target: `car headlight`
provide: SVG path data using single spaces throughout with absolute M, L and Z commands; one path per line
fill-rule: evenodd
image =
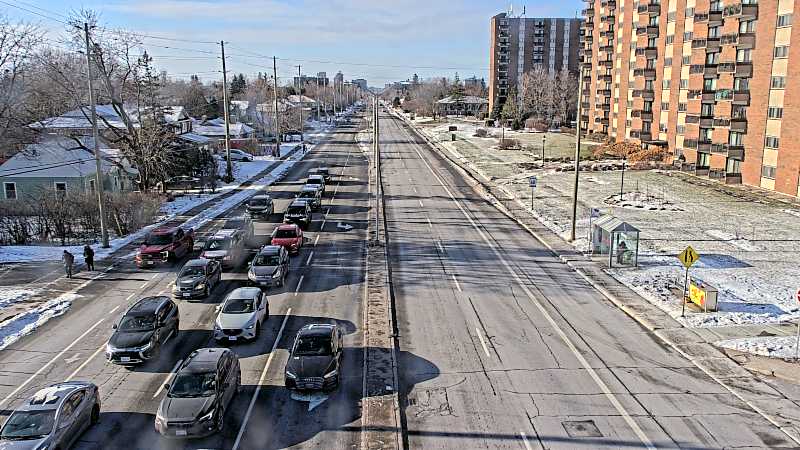
M 252 281 L 254 281 L 256 278 L 256 276 L 252 269 L 251 268 L 248 272 L 248 279 Z
M 160 411 L 159 411 L 156 416 L 155 420 L 157 424 L 159 424 L 163 426 L 166 425 L 166 420 L 160 413 Z
M 204 290 L 206 288 L 206 284 L 205 283 L 201 283 L 194 287 L 195 290 Z
M 324 375 L 324 378 L 331 378 L 337 375 L 338 375 L 338 369 L 335 369 L 331 371 Z
M 245 329 L 250 330 L 251 330 L 255 327 L 256 321 L 254 318 L 251 322 L 249 322 L 245 325 Z
M 148 350 L 152 347 L 153 344 L 152 341 L 149 341 L 148 343 L 143 346 L 139 347 L 137 350 L 141 352 L 144 352 Z
M 272 275 L 272 278 L 275 279 L 280 278 L 281 272 L 280 274 L 280 270 L 276 270 Z
M 296 379 L 297 379 L 297 375 L 292 372 L 288 370 L 285 371 L 285 375 L 287 378 Z
M 117 349 L 110 344 L 111 343 L 107 343 L 106 346 L 106 352 L 107 354 L 111 354 L 115 352 L 116 350 Z
M 170 253 L 169 251 L 162 251 L 161 254 L 163 258 L 169 259 Z
M 212 408 L 208 413 L 198 418 L 198 421 L 203 422 L 212 420 L 214 416 L 215 412 L 216 411 Z

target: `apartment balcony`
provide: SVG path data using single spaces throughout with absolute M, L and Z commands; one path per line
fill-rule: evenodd
M 715 94 L 715 100 L 718 101 L 728 101 L 733 100 L 734 96 L 734 91 L 731 89 L 718 89 Z
M 701 98 L 701 102 L 706 103 L 712 103 L 716 101 L 716 90 L 705 89 L 702 91 Z
M 590 107 L 590 103 L 588 102 L 581 102 L 581 107 L 586 110 L 588 110 Z
M 736 62 L 735 75 L 737 77 L 752 77 L 753 69 L 751 62 Z
M 716 64 L 706 64 L 703 73 L 705 77 L 707 77 L 711 76 L 712 77 L 716 76 L 718 72 L 718 65 Z
M 612 45 L 603 45 L 605 46 L 600 46 L 599 49 L 600 52 L 604 52 L 613 53 L 614 51 L 614 46 Z
M 655 80 L 657 73 L 656 69 L 643 68 L 634 69 L 634 77 L 643 77 L 647 80 Z
M 603 38 L 607 38 L 612 39 L 614 38 L 614 34 L 615 32 L 611 30 L 608 30 L 600 32 L 600 37 Z
M 697 151 L 699 152 L 710 153 L 711 149 L 712 141 L 708 140 L 698 140 L 697 143 Z
M 742 184 L 742 174 L 740 173 L 730 173 L 726 172 L 724 180 L 721 180 L 726 184 Z
M 756 37 L 755 33 L 739 33 L 737 40 L 737 49 L 751 49 L 755 48 Z
M 750 95 L 749 91 L 747 92 L 738 92 L 734 91 L 733 95 L 733 99 L 732 103 L 735 105 L 750 105 Z
M 737 33 L 732 33 L 728 34 L 725 34 L 721 36 L 721 45 L 736 45 L 738 42 L 739 34 Z
M 717 66 L 717 73 L 735 73 L 736 64 L 733 62 L 722 62 L 724 63 L 719 63 Z
M 742 161 L 745 155 L 745 150 L 744 146 L 738 145 L 727 145 L 727 156 L 730 158 Z
M 743 116 L 739 118 L 730 118 L 730 130 L 733 131 L 745 133 L 747 132 L 747 120 Z
M 714 118 L 713 121 L 713 127 L 722 128 L 728 128 L 730 125 L 730 119 L 724 118 Z
M 594 8 L 592 7 L 588 8 L 586 8 L 582 10 L 582 15 L 585 16 L 593 16 L 595 12 Z
M 701 115 L 699 119 L 699 126 L 703 128 L 710 128 L 714 126 L 713 124 L 714 122 L 714 118 L 710 116 L 703 116 Z
M 694 21 L 695 23 L 704 22 L 708 21 L 709 17 L 708 13 L 695 13 L 694 16 Z
M 707 42 L 707 40 L 703 38 L 696 38 L 692 40 L 691 44 L 691 48 L 694 49 L 706 48 Z
M 641 97 L 645 100 L 654 100 L 655 98 L 655 94 L 653 90 L 644 89 L 643 88 Z
M 656 15 L 660 14 L 661 10 L 661 5 L 658 3 L 653 3 L 646 5 L 639 5 L 637 9 L 637 13 L 641 15 Z
M 701 64 L 694 64 L 689 66 L 689 73 L 690 75 L 695 74 L 704 74 L 705 72 L 705 65 Z
M 584 37 L 584 42 L 590 45 L 594 44 L 593 43 L 593 35 L 588 35 Z
M 612 93 L 611 89 L 598 89 L 597 92 L 598 95 L 609 97 L 613 94 Z
M 600 109 L 604 111 L 609 111 L 611 110 L 611 106 L 610 103 L 602 103 L 604 104 L 600 104 Z
M 698 124 L 700 120 L 700 116 L 698 115 L 688 115 L 688 113 L 685 117 L 685 123 L 688 124 Z
M 722 9 L 718 9 L 716 10 L 710 10 L 708 13 L 708 19 L 709 25 L 715 25 L 721 23 L 723 20 Z
M 598 63 L 601 66 L 608 68 L 612 68 L 614 64 L 614 61 L 610 59 L 606 60 L 603 60 Z
M 653 112 L 651 111 L 647 111 L 639 109 L 635 109 L 631 111 L 631 117 L 638 118 L 639 118 L 644 121 L 652 121 L 653 119 Z
M 724 6 L 722 12 L 723 18 L 732 18 L 737 17 L 741 19 L 750 19 L 757 18 L 758 14 L 758 4 L 743 4 L 741 2 Z
M 706 46 L 707 50 L 711 51 L 712 50 L 717 50 L 721 48 L 721 39 L 718 37 L 710 37 L 706 38 Z
M 605 15 L 601 15 L 601 22 L 608 23 L 613 23 L 615 19 L 615 16 L 612 14 L 609 14 Z
M 659 26 L 655 25 L 649 25 L 637 27 L 636 32 L 637 36 L 646 35 L 650 38 L 657 37 L 659 36 Z

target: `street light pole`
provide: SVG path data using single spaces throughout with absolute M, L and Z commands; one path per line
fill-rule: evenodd
M 543 133 L 542 142 L 542 164 L 544 167 L 545 157 L 545 149 L 546 137 L 546 133 Z
M 583 75 L 584 73 L 583 62 L 579 62 L 580 66 L 579 77 L 579 86 L 577 99 L 576 135 L 575 156 L 575 173 L 573 189 L 573 199 L 572 216 L 569 240 L 571 242 L 575 240 L 576 234 L 577 208 L 578 195 L 580 160 L 581 134 L 582 97 L 583 89 Z
M 226 63 L 224 47 L 224 41 L 220 41 L 222 61 L 223 83 L 223 99 L 224 103 L 223 107 L 225 127 L 225 141 L 224 139 L 227 163 L 226 164 L 226 180 L 229 182 L 233 180 L 233 173 L 230 151 L 230 131 L 229 124 L 230 126 L 229 108 L 227 92 L 227 84 Z
M 300 106 L 299 113 L 299 127 L 301 142 L 301 146 L 304 142 L 303 106 L 302 82 L 301 73 L 301 65 L 297 65 L 298 71 L 298 101 Z
M 90 44 L 88 23 L 84 23 L 84 29 L 86 50 L 87 72 L 89 96 L 91 115 L 93 142 L 93 149 L 96 167 L 95 182 L 95 189 L 97 197 L 101 232 L 101 245 L 104 249 L 109 247 L 109 238 L 104 211 L 103 196 L 103 180 L 99 146 L 99 142 L 95 101 L 93 89 L 92 75 L 91 48 Z
M 274 96 L 275 118 L 275 127 L 276 149 L 276 158 L 280 158 L 280 148 L 281 142 L 280 135 L 279 112 L 278 89 L 277 75 L 276 62 L 276 58 L 277 57 L 273 56 L 273 80 Z
M 622 164 L 621 180 L 620 189 L 620 201 L 624 200 L 623 199 L 624 178 L 625 172 L 626 159 L 627 158 L 623 157 Z

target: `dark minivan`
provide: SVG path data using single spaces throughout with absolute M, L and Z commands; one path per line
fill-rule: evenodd
M 169 339 L 177 334 L 179 329 L 179 315 L 178 306 L 168 297 L 164 296 L 144 297 L 138 301 L 125 312 L 120 320 L 113 325 L 114 331 L 106 344 L 106 356 L 109 361 L 116 364 L 127 365 L 142 363 L 157 355 L 162 345 Z

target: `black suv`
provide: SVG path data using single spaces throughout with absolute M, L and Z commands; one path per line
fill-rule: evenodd
M 297 195 L 296 199 L 306 201 L 310 204 L 312 210 L 318 210 L 321 205 L 321 193 L 316 186 L 309 185 L 305 185 Z
M 218 285 L 221 280 L 221 264 L 217 261 L 209 259 L 200 258 L 187 261 L 179 273 L 173 287 L 172 292 L 174 298 L 182 298 L 187 299 L 208 297 L 211 290 Z
M 303 228 L 307 228 L 310 224 L 312 220 L 312 212 L 311 207 L 307 201 L 295 200 L 286 208 L 283 221 L 286 223 L 299 223 Z
M 241 384 L 241 374 L 238 358 L 231 350 L 222 348 L 203 348 L 192 352 L 180 366 L 171 382 L 165 386 L 167 394 L 162 400 L 156 415 L 155 428 L 162 436 L 174 438 L 186 438 L 203 437 L 223 430 L 225 413 Z
M 264 194 L 256 194 L 247 203 L 246 210 L 251 216 L 269 218 L 274 212 L 274 206 L 272 198 L 268 195 Z
M 341 365 L 343 344 L 342 333 L 338 326 L 329 324 L 309 324 L 299 330 L 291 350 L 285 369 L 285 384 L 288 389 L 308 390 L 333 389 L 338 386 L 341 375 Z
M 177 335 L 179 328 L 179 315 L 178 306 L 168 297 L 162 296 L 146 297 L 138 301 L 126 311 L 120 320 L 113 325 L 114 332 L 109 339 L 106 346 L 106 358 L 113 363 L 127 365 L 141 363 L 157 355 L 162 345 L 173 336 Z

